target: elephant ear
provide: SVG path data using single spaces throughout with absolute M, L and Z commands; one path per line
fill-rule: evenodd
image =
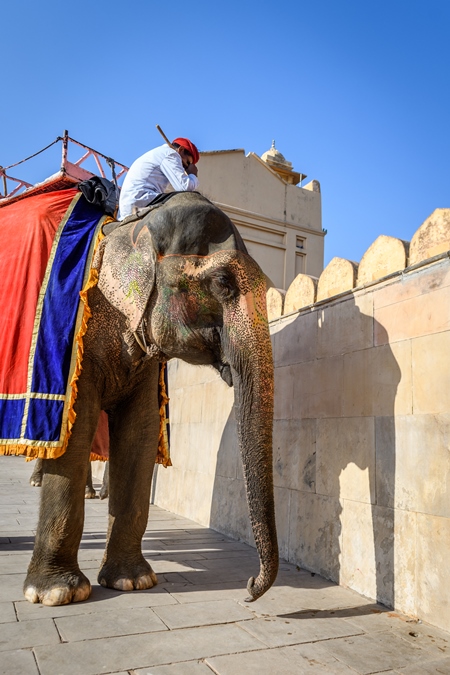
M 155 269 L 156 255 L 151 235 L 147 227 L 141 230 L 137 239 L 133 242 L 133 232 L 135 223 L 117 228 L 101 242 L 93 267 L 99 269 L 99 276 L 98 287 L 110 303 L 127 317 L 131 331 L 135 332 L 140 324 L 155 282 Z

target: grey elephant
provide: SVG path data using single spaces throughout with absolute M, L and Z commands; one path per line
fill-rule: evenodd
M 98 272 L 98 284 L 89 291 L 89 304 L 92 313 L 84 339 L 83 368 L 79 378 L 76 417 L 66 453 L 57 459 L 45 460 L 39 520 L 33 553 L 23 590 L 28 601 L 56 605 L 88 599 L 91 591 L 90 581 L 80 570 L 77 555 L 83 528 L 85 491 L 89 453 L 101 410 L 108 411 L 110 428 L 109 499 L 109 520 L 106 548 L 98 578 L 100 585 L 120 590 L 147 589 L 158 583 L 154 572 L 142 553 L 141 543 L 148 519 L 151 481 L 157 451 L 159 428 L 158 383 L 159 363 L 178 357 L 193 365 L 212 365 L 235 391 L 235 412 L 252 528 L 260 560 L 259 573 L 247 583 L 248 601 L 257 599 L 273 585 L 279 567 L 274 509 L 272 463 L 273 367 L 265 301 L 266 282 L 263 272 L 249 255 L 239 234 L 227 215 L 198 193 L 179 193 L 140 220 L 123 224 L 102 240 L 93 265 Z

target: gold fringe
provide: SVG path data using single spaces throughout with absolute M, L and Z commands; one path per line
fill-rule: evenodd
M 26 456 L 28 462 L 39 458 L 44 459 L 55 459 L 65 453 L 65 446 L 60 446 L 53 448 L 17 444 L 15 445 L 4 445 L 0 446 L 0 455 L 17 455 Z
M 91 451 L 90 456 L 90 461 L 99 461 L 104 462 L 109 461 L 109 458 L 97 454 Z
M 161 464 L 166 468 L 173 465 L 170 458 L 169 441 L 168 443 L 167 426 L 169 422 L 166 416 L 166 406 L 169 402 L 165 385 L 164 374 L 166 367 L 166 363 L 163 363 L 160 370 L 159 383 L 160 409 L 159 407 L 160 425 L 157 455 L 155 461 L 156 464 Z

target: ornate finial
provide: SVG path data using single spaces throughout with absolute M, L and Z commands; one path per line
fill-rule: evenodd
M 275 149 L 275 140 L 272 140 L 272 144 L 271 149 Z

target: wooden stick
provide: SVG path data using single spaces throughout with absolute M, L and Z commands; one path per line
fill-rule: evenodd
M 156 126 L 156 127 L 159 132 L 167 144 L 170 148 L 175 149 L 174 147 L 165 134 L 161 128 L 157 123 Z

